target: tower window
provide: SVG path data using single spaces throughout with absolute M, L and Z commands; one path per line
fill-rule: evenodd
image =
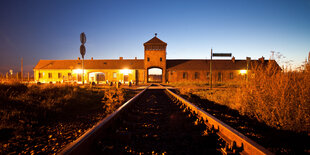
M 150 61 L 150 59 L 151 58 L 147 57 L 147 61 Z
M 160 57 L 160 61 L 162 61 L 162 57 Z

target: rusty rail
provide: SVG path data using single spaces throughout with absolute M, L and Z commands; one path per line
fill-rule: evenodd
M 180 102 L 188 107 L 194 113 L 204 120 L 207 126 L 214 131 L 225 141 L 227 145 L 223 148 L 221 150 L 224 154 L 235 153 L 236 150 L 240 151 L 240 154 L 250 154 L 257 155 L 268 154 L 272 154 L 272 153 L 263 147 L 253 141 L 247 137 L 221 121 L 211 115 L 178 95 L 174 93 L 168 89 L 166 89 L 168 93 L 178 100 Z
M 246 154 L 259 154 L 257 155 L 266 154 L 273 154 L 263 147 L 253 141 L 247 137 L 226 124 L 201 109 L 178 95 L 174 93 L 170 90 L 160 85 L 155 88 L 160 89 L 165 89 L 169 96 L 173 97 L 180 103 L 186 106 L 193 114 L 197 114 L 198 118 L 203 119 L 205 123 L 211 131 L 215 133 L 225 142 L 225 146 L 222 146 L 221 151 L 225 154 L 235 153 Z M 136 101 L 141 94 L 142 94 L 148 89 L 150 89 L 149 85 L 148 87 L 135 96 L 124 104 L 113 113 L 97 123 L 94 127 L 90 129 L 79 138 L 73 142 L 67 145 L 59 154 L 88 154 L 92 147 L 93 142 L 99 135 L 104 134 L 105 129 L 115 120 L 121 115 L 129 108 L 133 105 L 132 103 Z
M 145 92 L 148 89 L 149 85 L 148 87 L 129 100 L 120 107 L 114 112 L 106 117 L 102 120 L 98 122 L 95 126 L 90 129 L 80 137 L 76 140 L 69 144 L 59 153 L 57 153 L 61 155 L 74 154 L 85 154 L 90 153 L 86 151 L 91 149 L 88 148 L 91 148 L 92 142 L 97 136 L 103 134 L 104 131 L 102 130 L 104 129 L 123 113 L 126 109 L 130 108 L 130 107 L 134 101 L 135 102 L 139 96 Z

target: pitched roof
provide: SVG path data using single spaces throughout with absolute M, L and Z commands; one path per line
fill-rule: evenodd
M 144 69 L 144 60 L 142 59 L 125 59 L 121 60 L 115 59 L 117 60 L 84 60 L 84 68 L 87 69 L 125 69 L 123 68 L 130 69 Z M 35 65 L 34 69 L 81 69 L 82 67 L 82 60 L 40 60 L 36 66 Z
M 156 37 L 154 37 L 148 41 L 144 43 L 144 47 L 146 45 L 163 45 L 167 46 L 167 43 L 164 42 L 155 36 Z
M 166 68 L 172 70 L 210 70 L 210 60 L 202 59 L 192 60 L 194 59 L 178 59 L 176 60 L 168 59 Z M 247 64 L 246 60 L 235 60 L 235 62 L 234 62 L 231 60 L 212 60 L 212 69 L 215 70 L 240 70 L 245 69 L 247 68 Z M 263 64 L 259 60 L 251 60 L 251 62 L 250 64 L 258 63 L 259 64 Z M 268 60 L 264 60 L 264 61 L 263 65 L 268 63 Z M 251 70 L 251 65 L 249 67 Z

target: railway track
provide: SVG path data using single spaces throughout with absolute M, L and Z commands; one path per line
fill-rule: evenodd
M 115 112 L 101 121 L 94 127 L 88 131 L 81 137 L 66 147 L 60 154 L 152 154 L 271 154 L 271 153 L 232 128 L 218 120 L 164 87 L 149 87 L 141 92 L 133 98 L 127 102 Z

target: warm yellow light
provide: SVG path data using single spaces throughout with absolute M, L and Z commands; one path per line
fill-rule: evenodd
M 83 70 L 81 69 L 75 69 L 74 68 L 73 73 L 78 73 L 79 74 L 83 72 Z
M 240 70 L 240 74 L 242 74 L 242 75 L 247 73 L 247 70 Z
M 119 73 L 121 73 L 125 75 L 129 75 L 127 74 L 131 73 L 131 70 L 127 69 L 123 69 L 119 71 L 121 72 Z

